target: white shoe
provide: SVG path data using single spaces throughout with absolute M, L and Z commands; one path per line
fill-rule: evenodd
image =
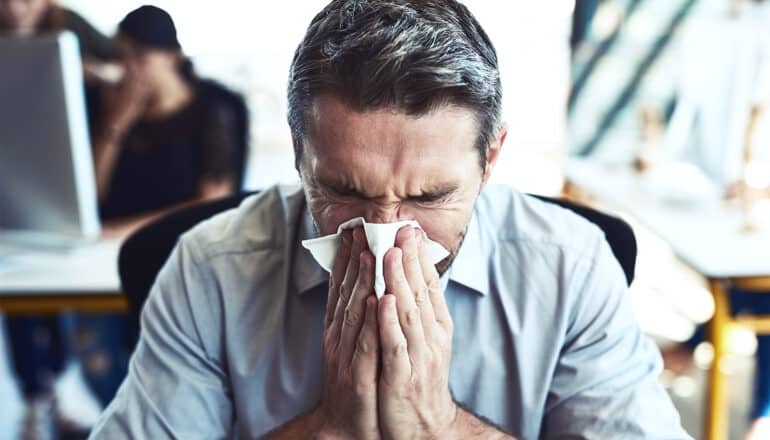
M 77 360 L 70 360 L 64 370 L 54 383 L 54 391 L 58 405 L 59 417 L 74 428 L 88 430 L 96 424 L 103 409 L 100 403 L 91 391 L 85 381 L 81 365 Z
M 765 440 L 770 439 L 770 417 L 762 417 L 753 421 L 753 422 L 747 434 L 746 435 L 745 440 Z
M 54 440 L 57 438 L 56 421 L 57 420 L 55 398 L 52 396 L 43 396 L 28 401 L 23 423 L 21 438 L 23 440 Z

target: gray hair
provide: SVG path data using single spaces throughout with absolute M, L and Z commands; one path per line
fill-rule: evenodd
M 294 139 L 296 166 L 299 170 L 303 147 L 305 116 L 315 97 L 325 93 L 335 96 L 357 111 L 392 108 L 419 117 L 448 104 L 470 109 L 475 113 L 479 130 L 477 143 L 482 171 L 485 167 L 488 147 L 500 125 L 502 92 L 495 49 L 484 30 L 465 6 L 454 0 L 333 0 L 312 21 L 303 40 L 296 50 L 290 71 L 288 87 L 288 120 Z

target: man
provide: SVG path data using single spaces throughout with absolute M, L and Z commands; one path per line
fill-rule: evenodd
M 656 381 L 660 361 L 656 348 L 641 334 L 630 309 L 623 275 L 599 229 L 557 207 L 537 201 L 508 188 L 485 187 L 507 134 L 500 121 L 501 90 L 495 52 L 486 34 L 464 6 L 449 0 L 335 0 L 314 18 L 294 57 L 288 86 L 289 116 L 302 189 L 275 187 L 186 233 L 159 276 L 142 316 L 143 333 L 124 384 L 93 433 L 93 438 L 270 438 L 274 439 L 477 438 L 688 438 L 670 401 Z M 373 224 L 416 219 L 423 228 L 402 227 L 384 261 L 386 295 L 378 302 L 373 291 L 374 261 L 361 228 L 346 232 L 329 276 L 300 245 L 302 239 L 334 233 L 340 223 L 360 215 Z M 451 255 L 434 266 L 427 260 L 425 245 L 428 237 L 449 250 Z

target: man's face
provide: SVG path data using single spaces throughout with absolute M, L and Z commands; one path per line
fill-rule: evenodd
M 437 265 L 440 274 L 447 269 L 462 242 L 476 198 L 497 155 L 499 140 L 492 143 L 486 176 L 479 166 L 479 153 L 475 146 L 479 132 L 472 110 L 456 107 L 444 107 L 429 114 L 417 117 L 390 110 L 356 112 L 340 100 L 330 96 L 323 96 L 316 99 L 309 115 L 300 170 L 310 212 L 322 235 L 335 233 L 340 224 L 353 217 L 364 217 L 367 222 L 382 223 L 416 219 L 431 239 L 438 242 L 452 253 L 449 257 Z

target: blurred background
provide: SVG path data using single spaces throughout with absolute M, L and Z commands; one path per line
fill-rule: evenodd
M 770 7 L 767 2 L 747 0 L 561 0 L 549 2 L 508 2 L 465 0 L 497 48 L 504 93 L 504 117 L 508 125 L 508 138 L 493 179 L 531 193 L 569 197 L 622 217 L 633 227 L 638 244 L 636 275 L 629 293 L 644 331 L 659 343 L 666 366 L 660 377 L 680 411 L 686 428 L 694 438 L 770 439 L 770 342 L 758 335 L 770 327 L 761 317 L 770 310 L 770 255 L 770 47 Z M 322 0 L 284 2 L 159 0 L 152 3 L 168 12 L 176 28 L 179 47 L 147 30 L 166 21 L 128 20 L 127 14 L 146 2 L 127 0 L 0 0 L 0 71 L 25 60 L 48 43 L 25 46 L 17 41 L 72 30 L 79 39 L 83 70 L 76 79 L 56 75 L 55 91 L 76 83 L 85 99 L 51 97 L 71 121 L 75 112 L 89 130 L 87 159 L 96 162 L 95 190 L 72 184 L 77 234 L 89 238 L 90 245 L 51 243 L 50 233 L 64 224 L 38 225 L 23 214 L 43 208 L 18 201 L 59 164 L 48 159 L 54 168 L 0 181 L 0 391 L 0 438 L 84 438 L 122 379 L 136 333 L 121 295 L 116 259 L 121 243 L 139 228 L 167 214 L 170 209 L 240 191 L 257 190 L 278 183 L 298 183 L 286 115 L 286 83 L 293 53 L 313 15 L 327 3 Z M 9 175 L 25 160 L 10 142 L 45 128 L 46 116 L 25 127 L 10 122 L 41 84 L 29 70 L 13 75 L 0 73 L 0 170 Z M 179 173 L 190 183 L 150 202 L 136 199 L 131 186 L 139 179 L 161 179 L 168 170 L 147 171 L 149 161 L 171 160 L 141 155 L 141 145 L 152 143 L 194 145 L 209 166 L 195 161 Z M 66 43 L 53 41 L 51 54 L 65 67 Z M 77 163 L 77 142 L 70 125 L 67 160 Z M 190 139 L 168 140 L 180 126 Z M 84 218 L 90 215 L 101 228 L 96 233 Z M 37 229 L 35 236 L 15 233 L 14 229 Z M 2 130 L 22 134 L 3 137 Z
M 248 103 L 251 116 L 251 152 L 245 184 L 247 188 L 261 188 L 277 182 L 297 182 L 298 178 L 293 166 L 290 134 L 286 120 L 286 85 L 292 56 L 311 19 L 327 2 L 320 0 L 302 0 L 281 5 L 267 5 L 239 0 L 225 0 L 214 7 L 204 2 L 161 1 L 152 3 L 169 12 L 174 19 L 184 53 L 193 60 L 197 71 L 203 76 L 216 78 L 242 94 Z M 555 160 L 564 153 L 565 143 L 563 100 L 569 85 L 569 39 L 572 4 L 568 1 L 539 6 L 512 3 L 503 8 L 491 1 L 466 2 L 491 36 L 498 51 L 505 90 L 505 108 L 512 138 L 510 155 L 532 155 Z M 106 35 L 113 35 L 125 14 L 146 2 L 117 0 L 107 4 L 93 0 L 68 0 L 58 2 L 78 12 Z M 510 172 L 501 172 L 499 177 L 542 191 L 559 190 L 557 170 L 533 172 L 531 165 L 514 168 L 518 162 L 511 157 L 506 162 Z

